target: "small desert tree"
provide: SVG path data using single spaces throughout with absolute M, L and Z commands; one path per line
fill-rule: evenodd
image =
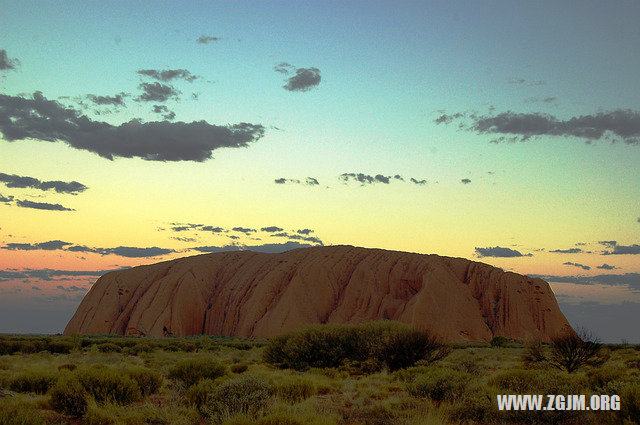
M 597 365 L 601 363 L 599 356 L 603 346 L 598 339 L 593 336 L 590 332 L 584 329 L 579 329 L 578 332 L 567 332 L 552 339 L 551 342 L 549 363 L 556 368 L 563 369 L 571 373 L 586 365 Z

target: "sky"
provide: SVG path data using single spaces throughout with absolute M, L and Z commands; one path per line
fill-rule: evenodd
M 528 2 L 404 1 L 146 2 L 0 1 L 0 333 L 60 333 L 90 286 L 106 271 L 209 252 L 248 249 L 273 253 L 304 246 L 343 244 L 468 258 L 547 280 L 572 326 L 588 328 L 605 342 L 640 341 L 640 250 L 640 35 L 638 2 L 554 1 Z

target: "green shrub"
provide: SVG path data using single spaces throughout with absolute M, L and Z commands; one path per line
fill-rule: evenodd
M 317 393 L 316 385 L 311 380 L 300 378 L 294 378 L 275 384 L 273 388 L 274 394 L 281 399 L 291 403 L 297 403 L 307 399 Z
M 640 384 L 636 383 L 623 387 L 620 393 L 620 411 L 617 413 L 619 418 L 629 420 L 635 423 L 640 423 Z
M 55 339 L 48 342 L 46 346 L 46 350 L 53 354 L 68 354 L 75 348 L 75 344 L 72 341 L 56 340 Z
M 396 370 L 414 365 L 419 361 L 429 363 L 440 359 L 448 353 L 447 347 L 441 344 L 427 332 L 413 329 L 403 324 L 387 321 L 355 325 L 314 325 L 271 339 L 263 352 L 263 360 L 280 368 L 290 368 L 301 371 L 311 368 L 337 368 L 348 362 L 363 362 L 369 360 L 375 360 L 383 364 L 391 370 Z
M 31 403 L 16 397 L 8 397 L 4 398 L 0 398 L 0 424 L 5 425 L 43 425 L 46 423 L 44 418 L 34 403 Z
M 494 336 L 490 342 L 491 347 L 503 347 L 507 346 L 507 344 L 511 342 L 511 339 L 503 336 Z
M 139 386 L 142 396 L 148 396 L 157 392 L 161 386 L 163 381 L 163 377 L 160 373 L 141 367 L 142 368 L 131 369 L 126 372 Z
M 114 370 L 105 368 L 99 369 L 95 368 L 91 369 L 80 370 L 75 374 L 80 382 L 87 392 L 99 403 L 111 402 L 124 405 L 129 404 L 140 399 L 142 395 L 137 383 L 132 378 L 127 375 Z
M 245 372 L 246 370 L 247 372 L 248 366 L 245 364 L 235 364 L 231 366 L 231 370 L 233 373 L 240 374 Z
M 254 415 L 264 409 L 268 400 L 271 396 L 272 390 L 268 382 L 262 379 L 249 375 L 243 375 L 237 378 L 227 380 L 219 384 L 215 389 L 203 408 L 206 415 L 212 417 L 227 417 L 239 414 Z
M 429 398 L 436 401 L 449 400 L 453 400 L 462 396 L 471 377 L 469 374 L 449 369 L 434 370 L 426 374 L 417 376 L 407 384 L 407 391 L 412 397 Z
M 287 414 L 271 414 L 266 416 L 259 419 L 256 423 L 256 425 L 304 425 L 304 422 L 303 422 L 291 415 Z
M 187 389 L 186 398 L 188 405 L 195 407 L 202 416 L 206 416 L 206 412 L 203 409 L 208 403 L 212 396 L 217 386 L 216 382 L 211 379 L 202 379 Z
M 46 393 L 55 383 L 57 379 L 56 375 L 50 372 L 27 371 L 19 374 L 11 378 L 8 387 L 13 391 L 24 393 L 33 392 L 33 393 L 42 394 Z
M 74 377 L 65 377 L 58 382 L 49 392 L 49 398 L 51 407 L 56 411 L 63 414 L 74 417 L 79 417 L 84 415 L 87 410 L 88 403 L 87 394 L 83 385 Z
M 58 367 L 59 372 L 60 371 L 67 370 L 69 371 L 73 371 L 77 369 L 77 365 L 69 363 L 64 364 L 60 365 Z
M 102 352 L 103 353 L 118 353 L 122 351 L 122 348 L 118 345 L 111 343 L 104 343 L 102 344 L 98 344 L 97 347 L 98 351 Z
M 589 384 L 585 376 L 579 375 L 571 375 L 565 372 L 554 370 L 541 371 L 539 370 L 528 370 L 516 369 L 497 373 L 489 380 L 489 384 L 496 387 L 505 393 L 518 394 L 584 394 L 588 393 Z
M 226 370 L 224 366 L 214 361 L 207 359 L 201 358 L 199 359 L 184 360 L 175 365 L 169 372 L 169 378 L 173 380 L 182 382 L 187 388 L 202 379 L 215 379 L 226 374 Z

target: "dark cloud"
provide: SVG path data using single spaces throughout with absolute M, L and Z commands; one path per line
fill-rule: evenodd
M 252 228 L 238 227 L 233 227 L 232 230 L 238 232 L 243 233 L 247 235 L 252 234 L 250 233 L 254 233 L 258 230 Z
M 385 184 L 389 184 L 392 177 L 379 174 L 374 176 L 361 173 L 344 173 L 339 176 L 339 179 L 346 183 L 353 181 L 360 183 L 362 185 L 380 183 Z
M 9 59 L 6 50 L 2 49 L 0 49 L 0 71 L 9 70 L 13 70 L 19 65 L 19 61 L 16 59 Z
M 583 250 L 579 248 L 571 248 L 567 249 L 561 249 L 551 250 L 548 252 L 557 253 L 570 254 L 581 253 L 584 251 Z
M 129 95 L 126 93 L 122 92 L 112 96 L 101 96 L 90 94 L 86 96 L 90 101 L 97 105 L 105 106 L 106 105 L 116 106 L 120 106 L 124 107 L 125 105 L 124 99 Z
M 317 68 L 313 67 L 311 68 L 299 68 L 295 69 L 295 75 L 291 76 L 283 87 L 285 90 L 292 91 L 308 91 L 320 84 L 321 79 L 320 70 Z M 278 72 L 283 72 L 276 66 L 275 70 Z
M 272 237 L 278 237 L 287 238 L 291 240 L 300 240 L 308 242 L 311 242 L 316 244 L 323 245 L 323 243 L 319 238 L 312 236 L 307 236 L 300 234 L 291 234 L 287 232 L 278 232 L 280 233 L 276 233 L 269 235 Z
M 319 185 L 319 181 L 316 178 L 312 177 L 307 177 L 306 179 L 302 181 L 298 179 L 277 178 L 273 181 L 277 184 L 298 184 L 310 186 L 315 186 Z
M 0 196 L 0 203 L 5 203 L 7 204 L 12 202 L 14 198 L 14 197 L 9 195 L 8 197 L 4 197 L 1 193 Z
M 392 177 L 396 180 L 398 180 L 403 182 L 406 180 L 400 175 L 397 174 Z
M 467 178 L 463 178 L 465 179 L 461 179 L 461 183 L 466 184 L 464 185 L 471 183 L 471 180 Z
M 156 80 L 165 82 L 170 81 L 176 79 L 181 79 L 187 81 L 192 82 L 200 77 L 193 74 L 189 71 L 185 69 L 173 69 L 164 70 L 144 69 L 138 71 L 138 74 L 149 77 Z
M 202 44 L 208 44 L 212 42 L 216 42 L 222 39 L 220 37 L 205 35 L 201 35 L 196 41 L 197 43 Z
M 57 240 L 50 241 L 32 244 L 26 243 L 9 243 L 1 247 L 2 249 L 11 250 L 22 250 L 26 251 L 35 250 L 61 250 L 64 246 L 72 245 L 71 243 Z
M 640 244 L 634 244 L 626 246 L 622 245 L 618 245 L 617 241 L 600 241 L 599 243 L 606 246 L 610 249 L 602 252 L 603 255 L 640 255 Z
M 175 118 L 176 114 L 172 111 L 167 108 L 167 106 L 163 105 L 154 105 L 153 108 L 153 112 L 162 115 L 162 117 L 166 119 L 167 120 L 171 121 Z
M 143 92 L 136 100 L 148 102 L 165 102 L 171 99 L 177 100 L 179 96 L 180 92 L 173 87 L 166 84 L 162 84 L 158 82 L 150 83 L 144 83 L 144 82 L 139 85 Z
M 623 274 L 604 274 L 592 276 L 568 276 L 546 275 L 529 275 L 532 277 L 540 278 L 549 282 L 564 283 L 571 283 L 585 285 L 593 285 L 595 284 L 613 286 L 621 286 L 625 285 L 635 290 L 640 291 L 640 273 L 627 273 Z
M 196 242 L 197 240 L 196 238 L 184 237 L 171 237 L 171 239 L 172 239 L 183 242 Z
M 250 251 L 268 253 L 280 253 L 295 249 L 310 247 L 312 245 L 291 241 L 285 243 L 277 244 L 247 245 L 241 246 L 237 245 L 217 246 L 206 246 L 194 247 L 193 250 L 204 253 L 226 252 L 233 251 Z
M 144 123 L 139 120 L 132 120 L 116 126 L 104 122 L 94 121 L 73 109 L 67 108 L 56 101 L 48 100 L 39 92 L 35 92 L 32 99 L 0 94 L 0 130 L 7 141 L 30 139 L 51 142 L 62 141 L 75 148 L 91 151 L 112 161 L 115 157 L 138 158 L 159 161 L 203 161 L 211 158 L 213 150 L 225 147 L 245 147 L 261 138 L 264 134 L 264 126 L 245 123 L 228 126 L 215 126 L 204 121 L 184 122 L 150 122 Z
M 548 97 L 541 98 L 535 97 L 530 97 L 526 99 L 525 98 L 525 103 L 536 103 L 540 102 L 547 103 L 553 103 L 558 99 L 555 97 L 550 96 Z
M 0 249 L 29 251 L 32 250 L 62 250 L 72 252 L 94 253 L 102 255 L 114 255 L 131 258 L 155 257 L 175 252 L 174 250 L 155 247 L 130 247 L 122 246 L 111 248 L 102 248 L 90 247 L 82 245 L 77 245 L 57 240 L 33 244 L 23 243 L 9 243 L 1 247 Z
M 273 67 L 274 71 L 284 74 L 289 74 L 292 70 L 296 69 L 292 65 L 286 62 L 282 62 L 277 65 Z
M 42 181 L 33 177 L 13 175 L 2 173 L 0 173 L 0 181 L 10 188 L 31 188 L 45 191 L 49 190 L 53 190 L 59 193 L 76 194 L 85 191 L 88 187 L 76 181 L 69 182 L 57 181 Z
M 74 286 L 65 287 L 61 285 L 59 285 L 58 284 L 57 289 L 67 292 L 85 292 L 89 290 L 86 288 L 80 287 L 73 285 Z
M 562 264 L 565 265 L 566 265 L 580 268 L 584 270 L 589 270 L 592 268 L 589 266 L 578 263 L 570 262 L 566 262 Z
M 41 210 L 60 211 L 75 211 L 74 209 L 65 207 L 63 205 L 43 202 L 35 202 L 27 200 L 16 200 L 16 205 L 23 208 L 37 209 Z
M 226 230 L 220 227 L 214 226 L 202 226 L 198 228 L 200 229 L 198 230 L 215 233 L 219 233 L 226 232 Z
M 28 269 L 10 269 L 0 270 L 0 281 L 5 281 L 21 279 L 36 279 L 42 281 L 69 280 L 71 278 L 101 276 L 109 272 L 117 270 L 121 270 L 124 268 L 107 270 L 68 270 L 46 269 Z
M 479 134 L 492 134 L 502 136 L 492 141 L 496 142 L 507 141 L 526 141 L 533 137 L 542 136 L 576 137 L 589 142 L 602 139 L 621 140 L 628 144 L 640 144 L 640 111 L 635 111 L 628 109 L 618 109 L 612 111 L 574 117 L 567 120 L 562 120 L 548 114 L 538 113 L 517 113 L 509 111 L 494 115 L 460 114 L 472 118 L 472 123 L 468 125 L 460 124 L 463 129 L 474 131 Z M 435 120 L 436 124 L 443 123 L 448 124 L 453 120 L 454 115 L 444 115 L 445 119 L 441 117 Z
M 523 254 L 516 250 L 509 248 L 496 246 L 494 247 L 476 247 L 475 250 L 478 257 L 499 257 L 503 258 L 516 257 L 532 256 L 532 254 Z
M 466 115 L 462 113 L 456 113 L 454 114 L 443 114 L 434 120 L 435 124 L 450 124 L 453 120 L 461 118 Z
M 513 78 L 506 81 L 510 84 L 522 85 L 528 83 L 528 85 L 533 86 L 538 86 L 543 85 L 546 83 L 544 81 L 540 80 L 532 81 L 528 81 L 522 78 Z
M 304 235 L 310 235 L 308 234 L 315 232 L 311 229 L 306 228 L 304 229 L 298 229 L 296 232 L 296 233 Z M 281 228 L 280 230 L 282 230 Z
M 605 264 L 600 265 L 595 268 L 606 270 L 610 270 L 619 269 L 618 267 L 610 265 L 605 263 Z
M 260 229 L 261 231 L 266 232 L 272 233 L 273 232 L 279 232 L 284 230 L 285 229 L 275 226 L 270 226 L 268 227 L 264 227 Z
M 410 177 L 410 182 L 417 185 L 425 185 L 427 184 L 427 180 L 426 179 L 418 180 L 412 177 L 411 179 Z

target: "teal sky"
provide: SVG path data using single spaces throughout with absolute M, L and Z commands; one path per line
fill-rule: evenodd
M 273 241 L 268 234 L 240 234 L 238 239 L 227 238 L 234 226 L 253 228 L 276 225 L 288 230 L 309 228 L 322 244 L 348 244 L 473 258 L 520 273 L 547 276 L 570 322 L 592 327 L 602 338 L 640 340 L 640 331 L 595 322 L 594 305 L 626 314 L 640 315 L 640 3 L 589 1 L 464 1 L 170 2 L 0 1 L 0 47 L 12 65 L 0 73 L 0 159 L 0 304 L 31 312 L 40 301 L 57 321 L 49 326 L 45 316 L 24 326 L 10 315 L 0 313 L 0 332 L 51 331 L 60 330 L 94 277 L 58 282 L 16 278 L 28 270 L 105 270 L 198 253 L 198 246 L 251 246 Z M 140 157 L 104 159 L 95 153 L 111 149 L 104 134 L 94 136 L 91 149 L 74 149 L 66 138 L 90 136 L 57 132 L 51 142 L 29 122 L 18 122 L 17 100 L 32 99 L 36 91 L 96 123 L 105 121 L 117 133 L 124 122 L 165 122 L 172 128 L 198 120 L 219 128 L 244 122 L 263 126 L 264 134 L 241 148 L 210 147 L 212 159 L 154 161 Z M 89 189 L 71 195 L 3 183 L 1 174 L 81 183 Z M 140 100 L 144 83 L 160 83 L 175 89 L 176 97 L 152 103 Z M 220 234 L 172 234 L 171 223 L 199 223 L 228 229 Z M 317 69 L 321 79 L 296 92 L 282 88 L 297 71 Z M 139 70 L 185 70 L 198 78 L 190 82 L 181 78 L 159 81 L 138 74 Z M 107 247 L 163 248 L 163 255 L 135 257 L 113 254 Z M 87 95 L 112 96 L 125 92 L 123 106 L 109 108 L 92 105 Z M 66 248 L 43 250 L 37 244 L 55 240 L 98 249 L 81 254 Z M 345 173 L 391 177 L 390 183 L 359 183 L 338 178 Z M 162 152 L 172 154 L 192 145 L 186 132 Z M 17 205 L 26 200 L 64 206 L 65 212 Z M 487 255 L 483 248 L 510 248 L 519 256 Z M 151 110 L 154 104 L 176 114 L 171 120 Z M 319 180 L 317 188 L 291 182 L 309 177 Z M 15 124 L 31 136 L 12 138 L 9 131 Z M 289 75 L 273 70 L 283 62 L 290 64 Z M 196 42 L 202 36 L 219 38 L 206 44 Z M 70 299 L 68 285 L 82 288 Z M 155 152 L 153 137 L 146 146 L 135 146 Z M 480 128 L 489 121 L 495 124 L 482 132 Z M 490 142 L 501 137 L 519 141 Z M 581 252 L 556 252 L 573 248 Z

